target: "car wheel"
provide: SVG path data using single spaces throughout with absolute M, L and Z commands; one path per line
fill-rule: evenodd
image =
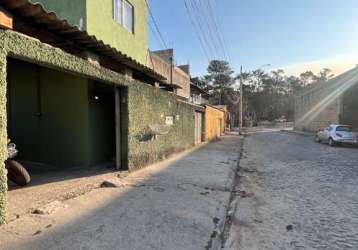
M 321 141 L 318 135 L 317 137 L 316 135 L 315 140 L 317 143 L 321 143 Z
M 333 147 L 336 145 L 335 141 L 331 138 L 329 138 L 329 144 L 332 148 Z

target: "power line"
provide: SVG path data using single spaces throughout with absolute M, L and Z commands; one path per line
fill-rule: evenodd
M 222 31 L 219 27 L 217 17 L 214 13 L 214 11 L 210 0 L 208 0 L 203 2 L 207 3 L 207 7 L 209 14 L 212 18 L 210 18 L 212 21 L 214 25 L 214 27 L 218 35 L 218 39 L 223 51 L 225 55 L 225 58 L 231 60 L 230 57 L 230 55 L 228 51 L 225 37 L 222 32 Z
M 158 44 L 162 43 L 162 42 L 155 29 L 152 24 L 153 23 L 149 23 L 149 27 L 151 31 L 151 32 L 154 36 Z
M 199 30 L 194 21 L 194 19 L 191 12 L 187 2 L 188 1 L 184 0 L 184 4 L 189 17 L 189 19 L 193 27 L 198 39 L 202 49 L 209 63 L 210 59 L 210 57 L 204 42 L 202 36 L 201 38 Z
M 219 27 L 217 19 L 214 13 L 213 8 L 209 0 L 184 0 L 185 6 L 193 26 L 196 31 L 198 37 L 201 41 L 202 46 L 205 51 L 209 51 L 210 57 L 211 58 L 223 59 L 227 61 L 231 61 L 230 55 L 228 51 L 225 39 Z
M 229 60 L 230 61 L 232 62 L 230 51 L 230 44 L 226 38 L 223 34 L 222 32 L 221 32 L 222 40 L 223 40 L 223 44 L 227 53 Z M 216 19 L 219 32 L 222 30 L 220 28 L 220 26 L 224 26 L 222 24 L 222 20 L 220 19 L 220 15 L 213 15 L 215 18 Z M 208 0 L 209 8 L 210 8 L 212 13 L 214 13 L 212 3 L 211 5 L 211 0 Z M 214 0 L 213 0 L 214 2 L 216 1 Z
M 224 48 L 223 47 L 220 41 L 220 35 L 216 29 L 215 30 L 214 18 L 212 14 L 210 12 L 207 4 L 207 0 L 203 2 L 204 1 L 199 0 L 198 3 L 200 10 L 198 7 L 198 11 L 203 10 L 202 11 L 202 16 L 205 22 L 212 41 L 219 55 L 219 58 L 227 59 Z
M 149 13 L 156 30 L 159 35 L 160 39 L 163 44 L 163 46 L 167 49 L 168 47 L 165 41 L 161 32 L 160 31 L 159 26 L 158 26 L 153 14 L 147 0 L 145 0 L 148 10 Z
M 209 28 L 204 27 L 205 25 L 205 20 L 202 19 L 202 16 L 200 12 L 200 8 L 196 5 L 196 0 L 192 1 L 193 0 L 188 0 L 190 4 L 189 8 L 190 7 L 191 7 L 193 15 L 197 25 L 198 26 L 200 31 L 199 34 L 201 34 L 206 45 L 210 51 L 211 57 L 212 58 L 216 58 L 217 56 L 218 50 L 216 46 L 213 42 L 214 40 L 210 33 L 210 32 Z M 196 14 L 194 13 L 197 12 Z

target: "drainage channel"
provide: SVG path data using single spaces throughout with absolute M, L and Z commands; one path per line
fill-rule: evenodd
M 238 196 L 238 190 L 235 189 L 239 183 L 240 179 L 239 173 L 240 167 L 240 162 L 243 152 L 243 148 L 245 136 L 242 137 L 239 147 L 239 154 L 236 168 L 234 172 L 234 176 L 231 187 L 230 196 L 228 203 L 224 206 L 224 210 L 220 214 L 219 218 L 222 219 L 214 218 L 215 228 L 211 235 L 210 240 L 205 248 L 208 250 L 217 250 L 222 249 L 225 245 L 226 240 L 230 231 L 231 226 L 232 222 L 232 217 L 236 209 Z

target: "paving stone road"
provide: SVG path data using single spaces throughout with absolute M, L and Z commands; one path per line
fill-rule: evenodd
M 335 250 L 358 249 L 358 148 L 337 147 L 333 148 L 327 145 L 315 143 L 313 138 L 284 132 L 253 133 L 245 138 L 242 157 L 240 164 L 240 183 L 237 188 L 239 196 L 236 201 L 237 208 L 232 220 L 232 224 L 229 237 L 225 245 L 226 249 L 238 249 L 242 250 L 253 249 L 314 249 Z

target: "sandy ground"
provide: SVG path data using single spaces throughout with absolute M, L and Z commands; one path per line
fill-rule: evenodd
M 0 228 L 0 249 L 134 249 L 202 249 L 215 247 L 216 241 L 224 224 L 234 175 L 237 170 L 238 153 L 240 146 L 240 140 L 238 136 L 226 136 L 221 140 L 177 155 L 170 159 L 133 173 L 124 178 L 105 176 L 117 184 L 118 188 L 95 188 L 84 194 L 71 199 L 62 200 L 50 206 L 51 214 L 25 214 Z M 67 183 L 60 183 L 59 188 Z M 50 190 L 50 186 L 44 186 Z M 71 182 L 66 182 L 71 186 Z
M 43 206 L 54 201 L 62 201 L 73 198 L 86 193 L 98 187 L 105 180 L 117 177 L 120 173 L 104 166 L 98 166 L 100 167 L 61 169 L 53 169 L 46 171 L 31 171 L 31 176 L 32 180 L 29 186 L 24 188 L 19 187 L 9 181 L 9 183 L 7 217 L 8 222 L 12 221 L 29 213 L 35 209 Z M 124 176 L 126 173 L 122 173 Z
M 242 157 L 240 161 L 239 183 L 235 189 L 237 195 L 232 203 L 233 214 L 230 232 L 225 244 L 225 249 L 256 250 L 296 250 L 306 249 L 335 250 L 358 249 L 358 148 L 338 147 L 332 148 L 327 145 L 315 143 L 314 138 L 285 132 L 267 132 L 261 133 L 252 133 L 245 138 Z

